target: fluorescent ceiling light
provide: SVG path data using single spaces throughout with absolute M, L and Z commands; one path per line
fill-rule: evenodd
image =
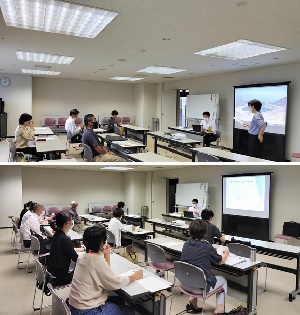
M 6 25 L 21 28 L 47 32 L 83 37 L 92 38 L 96 37 L 118 14 L 118 13 L 94 7 L 62 1 L 54 0 L 22 0 L 18 1 L 6 0 L 0 0 L 2 11 Z
M 112 77 L 114 78 L 109 78 L 113 80 L 118 80 L 122 81 L 126 80 L 127 81 L 135 81 L 142 80 L 145 78 L 141 78 L 127 77 Z
M 135 169 L 132 167 L 123 167 L 107 166 L 100 169 L 109 170 L 116 170 L 114 171 L 128 170 Z
M 215 57 L 228 59 L 235 60 L 248 58 L 257 56 L 270 53 L 286 50 L 286 48 L 278 47 L 260 43 L 258 43 L 242 39 L 232 43 L 227 44 L 213 48 L 197 52 L 194 54 L 211 57 Z
M 163 67 L 157 66 L 151 66 L 144 69 L 136 71 L 139 72 L 147 73 L 164 74 L 171 74 L 185 71 L 187 70 L 174 68 L 167 67 L 161 66 Z
M 18 59 L 24 61 L 32 61 L 42 63 L 65 64 L 68 65 L 76 58 L 74 57 L 70 57 L 66 56 L 56 55 L 44 53 L 35 52 L 21 51 L 17 51 L 16 54 Z
M 46 75 L 58 75 L 62 72 L 49 71 L 41 70 L 35 70 L 25 69 L 21 69 L 22 73 L 29 74 Z

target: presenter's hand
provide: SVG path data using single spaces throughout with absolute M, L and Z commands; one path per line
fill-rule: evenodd
M 243 127 L 249 128 L 251 127 L 247 124 L 243 124 Z
M 260 135 L 259 133 L 258 138 L 261 144 L 262 142 L 263 144 L 263 135 Z

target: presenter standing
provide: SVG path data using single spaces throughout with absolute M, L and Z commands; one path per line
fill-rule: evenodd
M 249 134 L 248 147 L 248 151 L 249 155 L 253 157 L 260 158 L 262 157 L 263 147 L 263 135 L 267 126 L 267 122 L 264 121 L 264 118 L 260 111 L 262 106 L 261 102 L 258 100 L 254 99 L 250 101 L 249 100 L 248 105 L 250 112 L 254 114 L 251 122 L 250 125 L 246 124 L 242 125 L 245 127 L 249 128 L 248 132 Z
M 206 147 L 210 147 L 211 142 L 216 141 L 217 139 L 216 131 L 216 127 L 215 123 L 213 119 L 210 119 L 210 113 L 208 112 L 203 112 L 203 119 L 200 124 L 201 125 L 203 126 L 203 140 Z
M 200 217 L 200 216 L 202 209 L 199 205 L 198 207 L 198 199 L 193 199 L 192 202 L 192 206 L 188 208 L 188 212 L 189 211 L 193 212 L 195 218 L 196 217 Z

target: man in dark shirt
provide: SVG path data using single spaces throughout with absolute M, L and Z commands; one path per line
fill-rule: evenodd
M 213 216 L 214 218 L 214 213 L 213 211 L 208 209 L 204 209 L 201 213 L 201 217 L 207 224 L 207 233 L 204 238 L 206 240 L 211 244 L 215 243 L 214 242 L 214 237 L 218 238 L 223 244 L 225 241 L 225 235 L 221 233 L 219 229 L 213 224 L 211 223 Z
M 122 162 L 122 159 L 118 156 L 102 148 L 99 138 L 93 130 L 93 125 L 96 120 L 95 116 L 93 114 L 89 114 L 84 117 L 84 122 L 86 127 L 84 130 L 82 138 L 82 142 L 90 147 L 92 151 L 93 157 L 93 161 L 96 162 Z
M 82 234 L 88 226 L 86 225 L 84 225 L 84 223 L 81 219 L 81 218 L 77 212 L 78 202 L 76 201 L 71 201 L 70 205 L 71 207 L 70 214 L 74 222 L 74 225 L 73 230 L 78 233 Z
M 113 110 L 111 114 L 111 117 L 109 118 L 107 132 L 110 133 L 114 133 L 114 127 L 116 123 L 118 127 L 120 127 L 122 126 L 115 122 L 117 115 L 118 117 L 118 111 L 114 110 Z

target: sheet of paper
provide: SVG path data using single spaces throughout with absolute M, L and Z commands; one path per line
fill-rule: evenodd
M 169 285 L 158 278 L 149 276 L 150 277 L 145 277 L 136 281 L 138 283 L 150 292 L 156 292 L 161 290 L 166 289 L 170 286 Z
M 232 253 L 230 253 L 225 263 L 227 265 L 233 266 L 243 262 L 247 260 L 245 257 L 238 256 Z M 229 249 L 225 246 L 220 246 L 217 248 L 217 252 L 219 255 L 223 255 L 223 251 L 226 249 Z
M 175 246 L 180 244 L 180 242 L 172 241 L 168 241 L 170 242 L 166 242 L 160 245 L 167 246 Z

